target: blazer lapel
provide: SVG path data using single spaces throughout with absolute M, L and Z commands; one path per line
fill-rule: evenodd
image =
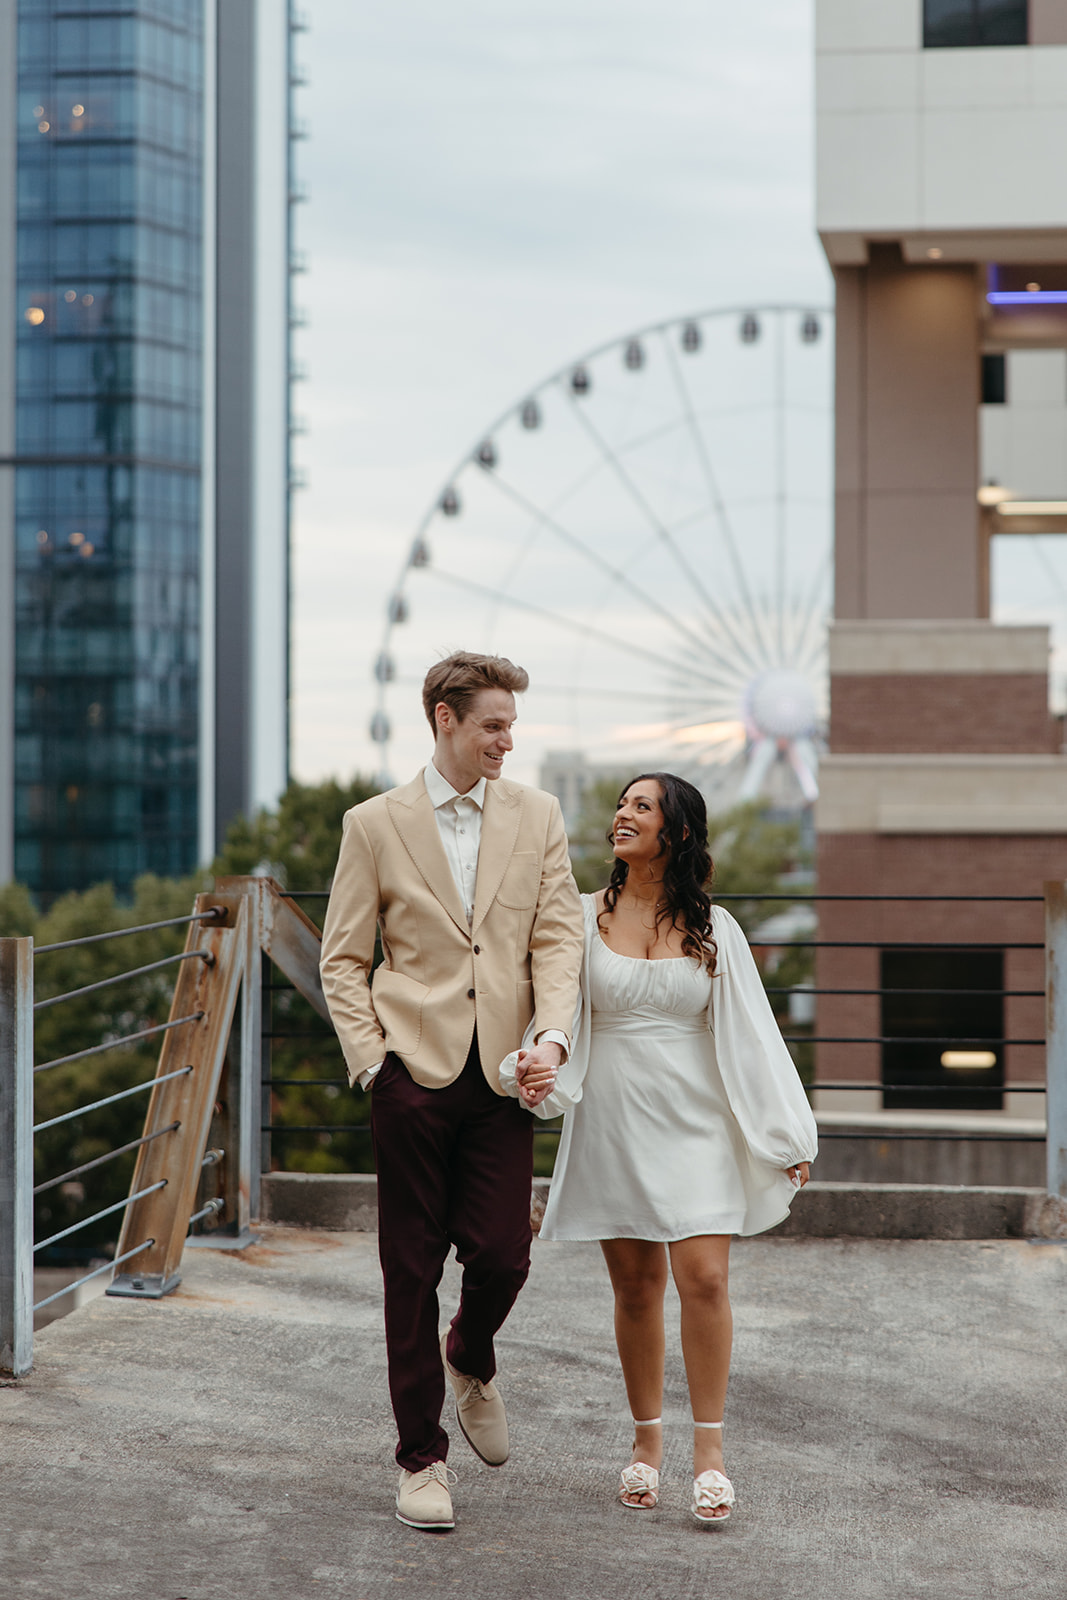
M 494 900 L 514 850 L 523 810 L 519 792 L 504 786 L 504 780 L 497 779 L 487 784 L 483 812 L 474 907 L 471 932 L 476 932 Z
M 433 807 L 421 773 L 416 779 L 387 797 L 389 815 L 413 862 L 436 898 L 463 933 L 470 936 L 470 929 L 460 895 L 444 852 L 437 826 Z

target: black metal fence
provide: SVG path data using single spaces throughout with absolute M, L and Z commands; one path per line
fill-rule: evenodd
M 1002 977 L 1005 960 L 1022 954 L 1043 961 L 1044 939 L 914 939 L 823 936 L 822 927 L 777 935 L 766 930 L 769 920 L 802 908 L 865 911 L 954 908 L 971 931 L 977 907 L 1033 908 L 1038 929 L 1043 932 L 1043 895 L 836 894 L 813 891 L 717 895 L 747 928 L 768 995 L 801 1076 L 819 1107 L 841 1094 L 867 1106 L 875 1096 L 880 1108 L 935 1112 L 1000 1109 L 1004 1093 L 1034 1097 L 1034 1120 L 1040 1116 L 1045 1072 L 1028 1082 L 1006 1075 L 1007 1052 L 1017 1047 L 1044 1050 L 1044 1029 L 1012 1035 L 1003 1026 L 1005 1000 L 1045 1001 L 1042 964 L 1040 986 L 1007 985 Z M 368 1095 L 349 1090 L 337 1039 L 279 974 L 265 983 L 263 1166 L 292 1170 L 372 1171 Z M 816 963 L 834 953 L 870 952 L 880 964 L 877 983 L 818 982 Z M 942 1116 L 935 1138 L 943 1142 L 1044 1143 L 1044 1133 L 1021 1125 L 953 1130 Z M 826 1030 L 824 1020 L 836 1002 L 874 1001 L 880 1025 L 854 1031 Z M 878 1075 L 836 1072 L 823 1061 L 825 1047 L 879 1056 Z M 540 1173 L 551 1172 L 559 1123 L 538 1127 L 535 1162 Z M 930 1141 L 932 1133 L 885 1118 L 878 1137 L 904 1143 Z M 856 1132 L 822 1117 L 822 1140 L 856 1139 Z M 290 895 L 307 909 L 325 910 L 326 892 Z M 973 982 L 952 982 L 953 963 Z M 795 1020 L 806 1006 L 813 1010 L 812 1021 Z

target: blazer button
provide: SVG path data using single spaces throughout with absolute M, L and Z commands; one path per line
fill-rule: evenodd
M 475 999 L 475 990 L 472 988 L 468 990 L 467 997 L 471 999 Z
M 480 947 L 477 945 L 473 945 L 473 953 L 476 955 L 480 953 Z

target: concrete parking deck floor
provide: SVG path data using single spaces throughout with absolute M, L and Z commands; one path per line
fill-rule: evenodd
M 373 1600 L 389 1594 L 547 1600 L 817 1600 L 1062 1600 L 1067 1591 L 1065 1304 L 1067 1249 L 1063 1244 L 766 1239 L 739 1243 L 734 1254 L 735 1353 L 726 1452 L 740 1504 L 727 1527 L 702 1530 L 687 1518 L 687 1408 L 675 1325 L 665 1407 L 668 1448 L 660 1509 L 638 1514 L 612 1504 L 616 1472 L 628 1454 L 627 1410 L 612 1343 L 610 1296 L 596 1246 L 536 1244 L 532 1278 L 500 1340 L 501 1380 L 511 1406 L 514 1458 L 501 1472 L 487 1469 L 455 1438 L 457 1529 L 450 1535 L 417 1534 L 393 1519 L 392 1425 L 385 1388 L 379 1283 L 374 1237 L 272 1228 L 243 1255 L 187 1252 L 181 1289 L 162 1303 L 98 1300 L 40 1334 L 34 1374 L 0 1391 L 0 1591 L 7 1600 L 300 1600 L 315 1596 Z M 456 1278 L 450 1266 L 442 1304 L 453 1304 Z

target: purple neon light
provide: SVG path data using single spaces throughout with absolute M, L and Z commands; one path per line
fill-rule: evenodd
M 987 301 L 993 305 L 1056 304 L 1067 304 L 1067 290 L 1025 291 L 993 291 L 986 294 Z

